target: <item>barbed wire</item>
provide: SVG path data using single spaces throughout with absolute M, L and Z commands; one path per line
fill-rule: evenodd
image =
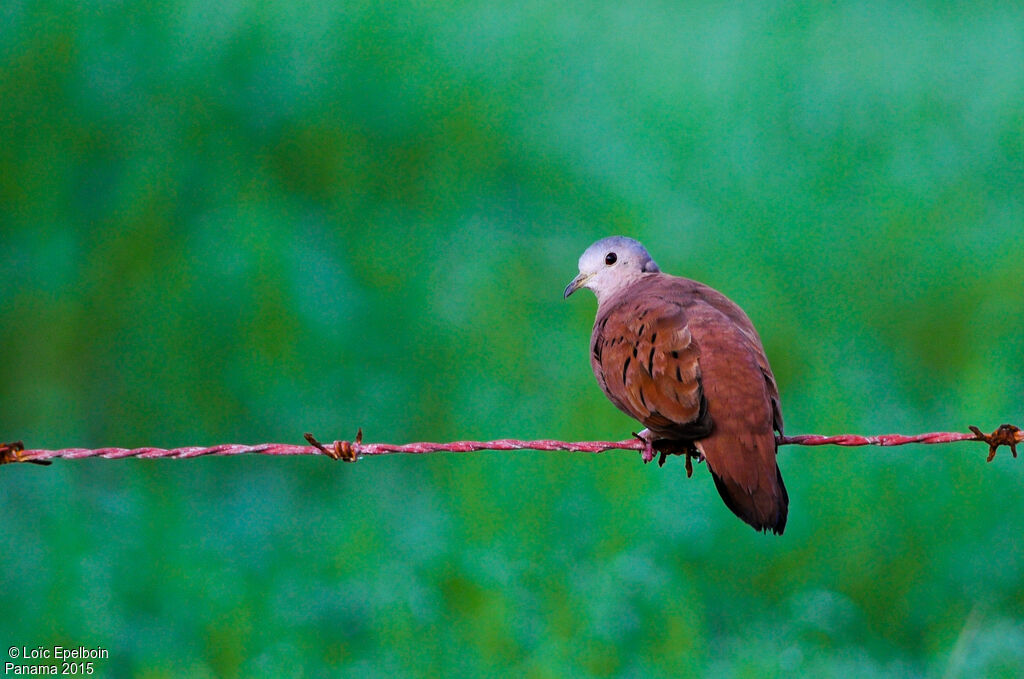
M 325 455 L 336 460 L 355 461 L 362 457 L 395 454 L 426 454 L 438 452 L 510 451 L 515 450 L 559 451 L 597 454 L 612 450 L 642 450 L 645 444 L 637 438 L 618 441 L 579 441 L 502 439 L 487 441 L 458 441 L 443 443 L 420 442 L 404 444 L 363 443 L 361 428 L 353 441 L 337 440 L 324 445 L 310 434 L 304 435 L 309 445 L 270 443 L 252 445 L 226 444 L 204 447 L 157 448 L 153 447 L 129 448 L 108 447 L 102 448 L 26 449 L 21 440 L 0 445 L 0 464 L 22 462 L 48 464 L 55 459 L 71 460 L 96 457 L 111 459 L 133 458 L 150 459 L 166 458 L 187 459 L 211 455 L 219 456 L 249 454 L 274 455 Z M 778 436 L 778 445 L 896 446 L 914 443 L 939 444 L 978 440 L 989 445 L 988 462 L 993 460 L 999 447 L 1005 445 L 1009 447 L 1013 457 L 1017 457 L 1016 444 L 1024 442 L 1024 432 L 1014 425 L 1004 424 L 988 435 L 973 426 L 969 427 L 972 433 L 956 432 L 937 432 L 913 435 L 893 434 L 866 436 L 844 434 L 831 436 L 815 435 Z

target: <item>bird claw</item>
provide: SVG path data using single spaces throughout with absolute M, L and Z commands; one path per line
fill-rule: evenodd
M 695 460 L 699 463 L 702 463 L 706 460 L 703 454 L 696 446 L 692 446 L 684 453 L 686 458 L 685 463 L 685 467 L 688 478 L 692 477 L 693 471 L 693 460 Z

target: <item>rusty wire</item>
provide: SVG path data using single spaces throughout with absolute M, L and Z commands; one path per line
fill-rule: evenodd
M 423 454 L 439 452 L 505 451 L 524 450 L 600 453 L 612 450 L 641 450 L 643 445 L 637 438 L 618 441 L 577 441 L 500 439 L 488 441 L 458 441 L 443 443 L 420 442 L 407 444 L 363 443 L 361 429 L 353 441 L 339 440 L 323 445 L 310 434 L 306 434 L 307 445 L 268 443 L 252 445 L 226 444 L 205 447 L 193 446 L 168 449 L 149 447 L 127 449 L 114 447 L 100 448 L 26 449 L 20 441 L 0 445 L 0 463 L 28 462 L 46 464 L 55 459 L 78 459 L 96 457 L 109 459 L 134 458 L 151 459 L 162 458 L 185 459 L 211 455 L 259 454 L 264 455 L 325 455 L 334 459 L 354 461 L 362 457 L 393 454 Z M 913 443 L 936 444 L 969 441 L 986 442 L 989 446 L 988 461 L 992 461 L 999 446 L 1007 445 L 1016 458 L 1016 444 L 1024 442 L 1024 432 L 1015 426 L 1004 423 L 991 434 L 985 434 L 975 427 L 970 427 L 972 433 L 954 432 L 939 432 L 911 435 L 890 434 L 873 436 L 841 435 L 832 436 L 812 435 L 778 436 L 778 445 L 896 446 Z

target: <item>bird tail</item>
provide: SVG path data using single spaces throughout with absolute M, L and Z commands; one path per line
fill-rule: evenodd
M 727 507 L 741 519 L 759 531 L 767 532 L 769 530 L 780 536 L 784 531 L 788 516 L 788 496 L 779 467 L 775 464 L 775 478 L 752 490 L 746 489 L 734 480 L 721 477 L 711 469 L 711 473 L 718 491 Z

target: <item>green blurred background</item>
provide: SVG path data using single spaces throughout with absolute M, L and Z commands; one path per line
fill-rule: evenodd
M 582 249 L 598 238 L 620 232 L 643 240 L 664 270 L 706 281 L 743 305 L 760 330 L 781 388 L 788 433 L 909 433 L 1024 422 L 1024 9 L 999 3 L 521 4 L 482 2 L 391 4 L 269 1 L 3 2 L 0 22 L 0 440 L 22 439 L 31 447 L 165 446 L 349 438 L 362 426 L 370 442 L 503 437 L 626 438 L 636 425 L 606 402 L 590 373 L 587 346 L 595 304 L 589 293 L 561 300 Z M 593 456 L 534 452 L 375 458 L 349 466 L 318 458 L 215 458 L 187 461 L 84 461 L 0 468 L 0 642 L 21 645 L 105 646 L 98 677 L 461 676 L 1014 677 L 1024 675 L 1024 463 L 1003 452 L 989 465 L 980 444 L 886 449 L 784 448 L 779 459 L 793 500 L 784 537 L 759 536 L 725 509 L 703 467 L 688 481 L 678 459 L 659 469 L 626 452 Z

